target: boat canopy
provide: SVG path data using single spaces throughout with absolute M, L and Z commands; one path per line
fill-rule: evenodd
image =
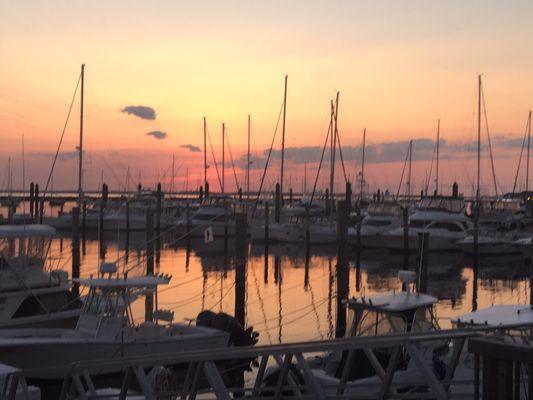
M 438 299 L 432 296 L 425 294 L 406 292 L 394 292 L 381 295 L 374 296 L 367 298 L 362 297 L 349 299 L 347 303 L 349 308 L 362 308 L 373 309 L 386 312 L 403 312 L 431 306 L 437 303 Z
M 37 237 L 46 238 L 54 236 L 56 232 L 55 228 L 47 225 L 37 224 L 30 224 L 26 225 L 0 225 L 0 239 L 9 238 L 7 239 L 18 238 L 26 238 Z
M 465 206 L 464 201 L 462 198 L 455 197 L 440 196 L 423 197 L 418 205 L 418 209 L 425 210 L 446 211 L 454 213 L 462 212 Z
M 533 326 L 533 307 L 528 305 L 498 305 L 471 312 L 460 316 L 451 322 L 461 327 L 464 326 L 483 325 L 490 326 L 502 326 L 500 327 L 521 325 L 526 326 Z
M 73 281 L 82 285 L 90 287 L 95 287 L 111 289 L 140 288 L 151 288 L 156 287 L 159 285 L 165 285 L 169 283 L 171 277 L 166 275 L 160 275 L 156 276 L 145 276 L 126 278 L 95 278 L 73 279 Z

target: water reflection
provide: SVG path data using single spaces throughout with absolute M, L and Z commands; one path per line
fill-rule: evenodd
M 263 344 L 327 338 L 334 337 L 339 320 L 337 301 L 339 283 L 336 265 L 337 261 L 334 247 L 312 248 L 307 252 L 304 246 L 271 246 L 257 245 L 249 248 L 244 287 L 245 321 L 261 334 L 259 340 Z M 226 312 L 233 315 L 235 309 L 236 290 L 235 273 L 235 242 L 219 240 L 207 244 L 197 238 L 174 243 L 173 237 L 163 237 L 154 273 L 167 273 L 173 276 L 170 285 L 160 291 L 158 307 L 174 311 L 176 320 L 185 321 L 196 316 L 203 309 Z M 521 257 L 481 260 L 478 268 L 473 268 L 471 260 L 463 258 L 461 254 L 430 254 L 428 261 L 428 292 L 438 298 L 437 313 L 442 327 L 449 327 L 451 317 L 497 303 L 530 303 L 530 268 Z M 349 284 L 346 289 L 351 297 L 401 289 L 396 272 L 404 267 L 403 255 L 387 255 L 382 252 L 361 252 L 359 261 L 354 253 L 348 259 Z M 104 233 L 103 244 L 106 250 L 102 255 L 105 261 L 120 259 L 120 266 L 137 275 L 146 274 L 145 233 L 118 234 Z M 98 239 L 89 232 L 82 246 L 80 274 L 83 278 L 96 273 L 100 256 Z M 53 241 L 51 263 L 72 273 L 71 240 L 68 234 Z M 146 318 L 145 301 L 134 303 L 133 312 L 136 319 Z M 415 267 L 417 257 L 411 257 L 408 263 L 411 269 Z

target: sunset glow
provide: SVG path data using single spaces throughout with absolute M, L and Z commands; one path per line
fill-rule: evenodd
M 193 147 L 203 148 L 203 119 L 206 115 L 210 134 L 218 158 L 221 141 L 221 124 L 225 121 L 239 181 L 245 182 L 238 160 L 246 153 L 246 123 L 248 113 L 252 119 L 253 176 L 260 176 L 265 151 L 269 148 L 283 98 L 283 76 L 289 75 L 287 110 L 287 147 L 317 146 L 319 154 L 329 122 L 329 101 L 340 91 L 339 128 L 343 147 L 359 147 L 365 126 L 369 145 L 396 144 L 401 151 L 396 159 L 370 159 L 367 178 L 370 188 L 387 187 L 395 191 L 407 143 L 410 139 L 435 139 L 437 120 L 441 118 L 443 146 L 442 183 L 447 186 L 456 179 L 467 194 L 475 172 L 469 152 L 461 152 L 452 146 L 475 141 L 476 76 L 483 75 L 490 133 L 495 143 L 496 169 L 502 189 L 511 190 L 515 172 L 528 111 L 533 105 L 533 48 L 532 3 L 527 1 L 457 1 L 439 2 L 415 1 L 337 2 L 317 1 L 265 2 L 256 1 L 200 2 L 161 1 L 157 2 L 101 1 L 12 2 L 0 0 L 0 170 L 4 170 L 9 156 L 13 158 L 15 187 L 20 187 L 21 134 L 25 136 L 27 181 L 46 181 L 82 64 L 86 63 L 85 149 L 88 155 L 84 167 L 88 188 L 97 188 L 102 174 L 113 189 L 123 187 L 127 167 L 135 183 L 140 172 L 143 185 L 153 185 L 158 179 L 169 185 L 172 153 L 176 158 L 175 188 L 184 189 L 188 169 L 188 189 L 201 185 L 203 154 Z M 63 189 L 75 187 L 75 160 L 67 156 L 61 158 L 55 173 Z M 74 152 L 78 142 L 79 103 L 76 99 L 61 152 Z M 303 186 L 303 163 L 290 159 L 286 174 L 297 191 Z M 131 105 L 151 107 L 157 115 L 153 121 L 120 111 Z M 429 167 L 428 158 L 422 157 L 414 166 L 414 186 L 418 191 Z M 349 178 L 353 180 L 360 162 L 356 154 L 346 160 Z M 268 188 L 276 181 L 279 168 L 275 158 L 269 171 Z M 235 187 L 231 163 L 227 157 L 226 179 L 231 189 Z M 308 186 L 316 171 L 316 162 L 308 162 Z M 210 183 L 218 191 L 214 168 L 209 169 Z M 483 176 L 484 191 L 490 190 L 490 173 Z M 167 133 L 165 139 L 146 134 L 154 131 Z M 281 147 L 279 135 L 274 148 Z

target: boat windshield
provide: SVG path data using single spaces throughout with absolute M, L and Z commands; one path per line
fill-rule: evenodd
M 368 207 L 368 213 L 371 214 L 388 215 L 397 216 L 401 215 L 401 206 L 397 203 L 384 202 L 382 203 L 371 203 Z
M 404 316 L 401 314 L 386 312 L 375 310 L 355 309 L 349 313 L 350 317 L 349 325 L 347 324 L 348 329 L 347 336 L 373 336 L 400 333 L 406 332 L 407 328 L 407 322 Z
M 37 264 L 42 266 L 46 257 L 51 242 L 51 238 L 35 237 L 27 237 L 25 238 L 4 238 L 0 239 L 0 267 L 19 265 L 23 264 L 28 265 Z
M 446 211 L 456 213 L 463 211 L 464 207 L 464 202 L 462 198 L 442 197 L 437 196 L 435 197 L 426 197 L 421 200 L 418 207 L 419 209 L 423 210 Z

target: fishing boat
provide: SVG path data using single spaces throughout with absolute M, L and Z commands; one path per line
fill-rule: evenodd
M 400 292 L 394 292 L 367 297 L 352 298 L 345 303 L 349 313 L 349 323 L 346 330 L 345 337 L 368 337 L 393 334 L 421 332 L 427 332 L 440 329 L 434 311 L 434 306 L 439 300 L 432 296 L 416 292 L 411 290 L 417 275 L 411 271 L 399 271 L 399 278 L 405 290 Z M 343 393 L 348 396 L 355 394 L 364 395 L 376 383 L 381 381 L 375 372 L 374 361 L 386 366 L 392 355 L 392 350 L 387 348 L 374 350 L 374 356 L 372 361 L 362 349 L 349 355 L 347 351 L 326 353 L 307 360 L 312 373 L 320 386 L 338 388 L 341 379 L 347 377 L 346 384 L 347 390 Z M 427 345 L 423 350 L 423 361 L 427 364 L 427 368 L 436 371 L 439 375 L 441 366 L 438 356 L 447 351 L 447 342 L 439 341 Z M 422 380 L 419 370 L 413 367 L 405 352 L 401 352 L 396 367 L 395 379 L 413 382 Z M 265 382 L 273 381 L 279 371 L 277 368 L 271 368 L 265 378 Z
M 39 327 L 73 327 L 79 315 L 81 303 L 72 289 L 72 285 L 68 280 L 68 275 L 65 271 L 57 270 L 48 271 L 45 266 L 50 250 L 51 241 L 56 229 L 44 225 L 32 224 L 30 225 L 6 225 L 0 226 L 0 328 Z
M 0 331 L 0 352 L 2 361 L 25 371 L 25 377 L 41 380 L 57 380 L 63 378 L 74 362 L 103 360 L 102 366 L 98 371 L 98 375 L 108 375 L 118 372 L 116 363 L 106 364 L 105 361 L 113 361 L 122 357 L 154 355 L 187 350 L 207 350 L 230 345 L 231 336 L 227 331 L 210 327 L 205 324 L 173 323 L 174 313 L 169 310 L 158 310 L 158 286 L 169 284 L 171 277 L 162 275 L 133 277 L 117 275 L 115 263 L 106 263 L 101 266 L 99 277 L 74 280 L 79 284 L 88 289 L 78 322 L 74 329 L 17 329 Z M 141 323 L 135 323 L 132 313 L 135 301 L 148 296 L 155 306 L 153 317 Z M 254 337 L 250 337 L 246 344 L 255 344 Z

